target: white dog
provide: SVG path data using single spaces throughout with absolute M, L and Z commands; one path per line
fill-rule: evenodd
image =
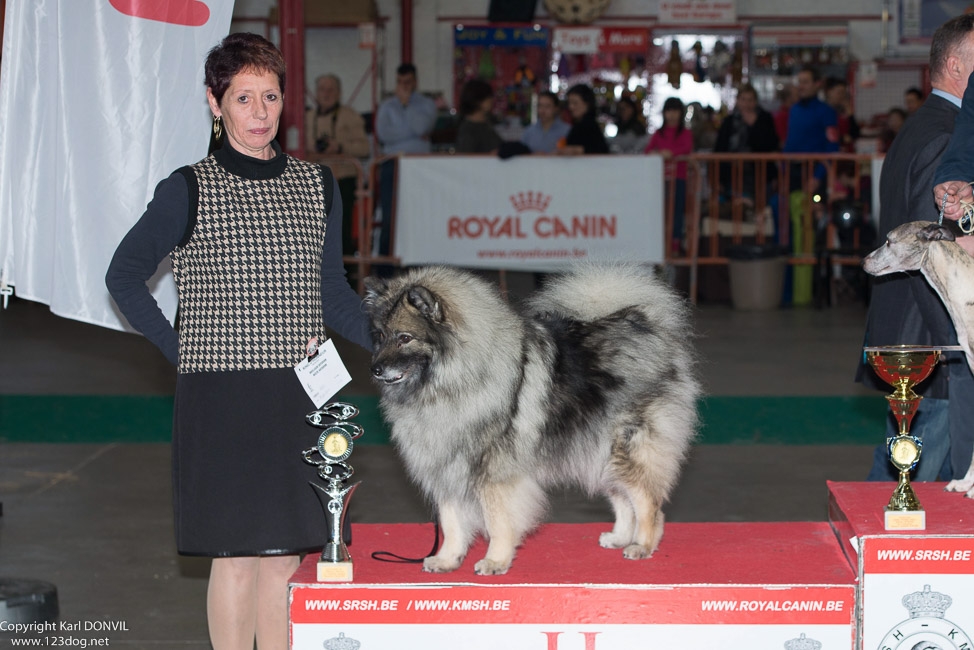
M 971 337 L 974 332 L 974 259 L 954 241 L 954 235 L 945 227 L 925 220 L 903 224 L 890 232 L 884 245 L 871 253 L 864 260 L 863 267 L 868 273 L 878 276 L 901 271 L 920 271 L 942 300 L 953 322 L 960 346 L 964 349 L 969 366 L 974 373 L 974 341 Z M 974 457 L 964 478 L 948 482 L 946 491 L 966 492 L 967 497 L 974 498 Z

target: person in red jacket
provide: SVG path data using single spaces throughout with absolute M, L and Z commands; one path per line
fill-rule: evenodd
M 667 182 L 666 206 L 670 203 L 669 192 L 675 192 L 673 203 L 673 228 L 671 246 L 673 253 L 679 253 L 683 245 L 687 166 L 686 162 L 675 159 L 693 152 L 693 139 L 691 131 L 685 127 L 685 107 L 680 99 L 671 96 L 663 104 L 663 126 L 652 135 L 644 153 L 660 153 L 664 159 L 664 176 Z

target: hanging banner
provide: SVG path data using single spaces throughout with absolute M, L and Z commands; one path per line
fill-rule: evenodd
M 625 261 L 655 263 L 663 262 L 663 159 L 658 155 L 616 156 L 524 156 L 501 161 L 495 156 L 403 157 L 399 162 L 395 251 L 404 265 L 439 264 L 496 269 L 543 271 L 563 270 L 580 261 Z
M 0 77 L 0 283 L 14 284 L 17 296 L 49 304 L 55 314 L 117 329 L 126 327 L 105 290 L 104 276 L 117 243 L 142 214 L 156 184 L 180 166 L 197 161 L 206 155 L 210 122 L 202 79 L 205 54 L 228 33 L 233 0 L 171 0 L 167 2 L 137 2 L 130 0 L 7 0 Z M 165 314 L 174 316 L 176 301 L 172 280 L 163 268 L 151 284 Z
M 700 24 L 723 25 L 736 23 L 737 19 L 735 0 L 659 0 L 658 18 L 660 25 L 684 24 Z

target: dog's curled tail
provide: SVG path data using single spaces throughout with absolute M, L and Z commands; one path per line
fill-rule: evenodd
M 608 316 L 626 308 L 636 307 L 643 311 L 657 326 L 675 329 L 686 327 L 689 315 L 686 301 L 662 280 L 651 267 L 632 263 L 587 263 L 577 265 L 565 274 L 552 277 L 541 291 L 530 300 L 529 307 L 534 313 L 559 313 L 583 321 L 593 321 Z

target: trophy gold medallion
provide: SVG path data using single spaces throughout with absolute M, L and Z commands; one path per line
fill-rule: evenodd
M 914 386 L 929 377 L 939 360 L 943 347 L 934 346 L 896 345 L 892 346 L 876 346 L 864 348 L 867 361 L 879 377 L 895 389 L 891 395 L 885 396 L 898 425 L 897 435 L 887 438 L 887 450 L 891 461 L 899 473 L 898 483 L 885 510 L 885 530 L 925 530 L 925 513 L 910 482 L 910 473 L 919 460 L 922 449 L 922 439 L 910 434 L 910 425 L 922 398 L 912 390 Z

